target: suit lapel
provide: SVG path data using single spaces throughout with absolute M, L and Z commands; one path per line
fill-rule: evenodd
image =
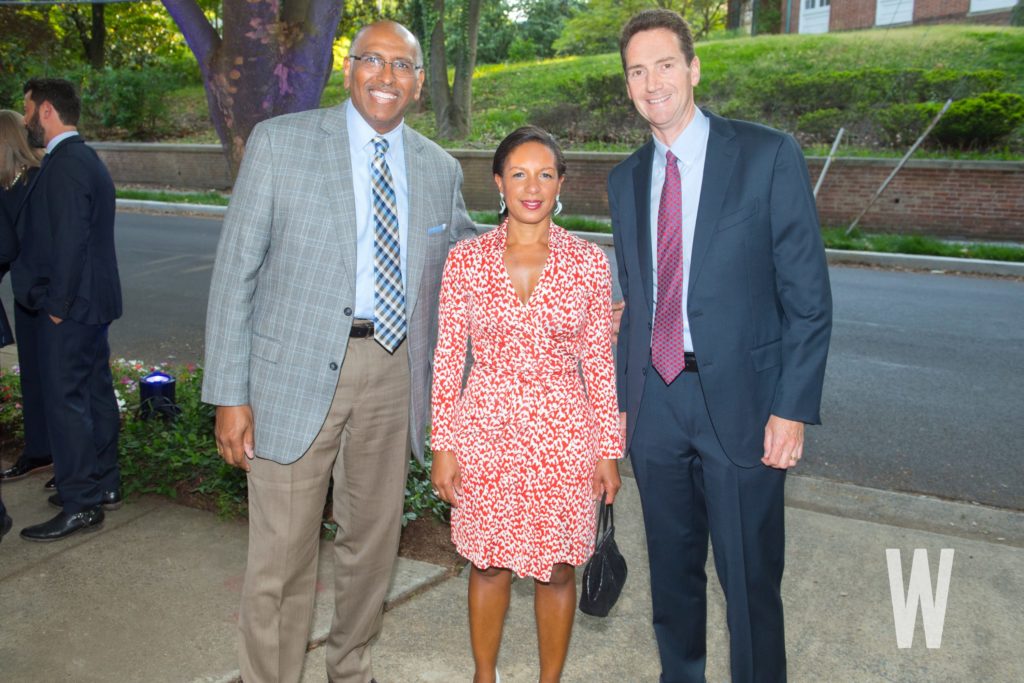
M 406 178 L 409 190 L 408 203 L 409 209 L 407 239 L 407 257 L 406 310 L 407 320 L 411 318 L 416 306 L 420 280 L 423 274 L 426 246 L 426 238 L 425 229 L 430 226 L 419 225 L 419 217 L 426 215 L 425 204 L 427 194 L 424 184 L 425 173 L 422 164 L 424 156 L 422 141 L 405 126 L 403 130 L 403 142 L 405 149 Z
M 636 158 L 637 164 L 633 170 L 633 175 L 637 239 L 637 245 L 645 297 L 649 310 L 653 312 L 653 271 L 650 210 L 652 165 L 655 146 L 652 139 L 638 151 Z
M 332 210 L 332 218 L 338 231 L 339 245 L 342 257 L 342 263 L 348 271 L 354 284 L 357 235 L 354 199 L 352 195 L 353 183 L 348 133 L 346 123 L 345 104 L 327 110 L 322 128 L 326 134 L 324 145 L 328 175 L 328 186 L 327 193 Z
M 728 193 L 731 178 L 738 154 L 738 146 L 734 139 L 734 130 L 727 120 L 706 112 L 709 118 L 710 129 L 708 139 L 704 172 L 692 248 L 688 287 L 691 296 L 706 254 Z

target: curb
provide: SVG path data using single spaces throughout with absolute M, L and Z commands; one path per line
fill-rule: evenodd
M 786 484 L 786 506 L 834 516 L 970 539 L 1014 547 L 1024 548 L 1024 512 L 1010 509 L 990 507 L 981 504 L 944 499 L 926 495 L 884 490 L 803 475 L 789 475 Z
M 1020 277 L 1024 277 L 1024 263 L 961 258 L 844 250 L 826 249 L 829 265 L 853 264 L 903 268 L 914 270 L 920 270 Z
M 925 271 L 948 272 L 1017 277 L 1024 277 L 1024 263 L 931 256 L 825 249 L 829 265 L 864 265 Z M 223 218 L 228 207 L 220 206 L 124 199 L 116 199 L 117 210 L 173 215 L 186 215 L 215 218 Z M 614 246 L 611 234 L 573 231 L 575 235 L 604 247 Z

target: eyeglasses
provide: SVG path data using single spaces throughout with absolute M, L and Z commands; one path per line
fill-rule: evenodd
M 396 77 L 403 78 L 408 78 L 413 76 L 416 71 L 424 68 L 420 65 L 416 65 L 404 59 L 386 60 L 379 56 L 375 55 L 365 55 L 359 56 L 349 55 L 350 59 L 361 61 L 370 72 L 375 73 L 383 72 L 386 65 L 390 65 L 393 73 Z

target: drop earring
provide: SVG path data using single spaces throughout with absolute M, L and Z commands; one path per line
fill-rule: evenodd
M 499 202 L 499 214 L 502 214 L 506 212 L 506 206 L 505 199 L 503 193 L 499 192 L 500 201 Z
M 563 207 L 560 199 L 560 195 L 556 195 L 556 206 L 554 210 L 553 215 L 559 215 L 562 211 Z

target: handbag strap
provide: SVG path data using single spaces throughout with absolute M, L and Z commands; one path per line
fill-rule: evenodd
M 602 535 L 608 528 L 614 527 L 613 504 L 606 504 L 606 493 L 602 493 L 597 514 L 597 522 L 595 532 L 595 548 Z

